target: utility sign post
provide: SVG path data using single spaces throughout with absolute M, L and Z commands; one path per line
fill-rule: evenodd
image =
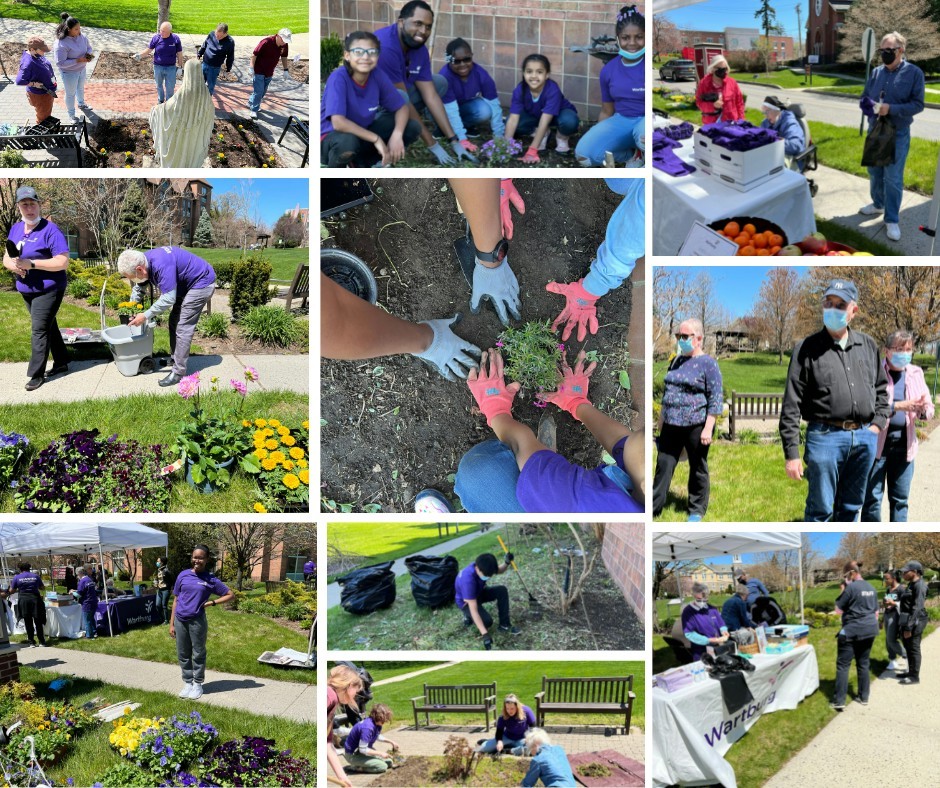
M 875 52 L 875 34 L 873 28 L 869 27 L 864 32 L 862 36 L 862 56 L 866 64 L 866 86 L 870 75 L 871 67 L 871 62 Z M 864 123 L 864 113 L 860 122 L 860 137 L 863 133 Z

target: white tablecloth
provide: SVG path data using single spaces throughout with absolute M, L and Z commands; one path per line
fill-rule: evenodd
M 706 224 L 722 219 L 740 216 L 760 217 L 775 223 L 783 230 L 790 242 L 798 242 L 816 230 L 812 201 L 805 177 L 790 169 L 747 192 L 738 192 L 699 170 L 689 175 L 673 177 L 653 167 L 653 254 L 658 255 L 676 255 L 696 219 Z M 687 139 L 674 151 L 680 159 L 694 165 L 692 139 Z
M 752 703 L 732 714 L 725 709 L 719 682 L 711 678 L 670 694 L 654 686 L 652 693 L 652 773 L 654 786 L 721 784 L 726 788 L 737 788 L 734 770 L 724 757 L 733 744 L 764 714 L 784 709 L 795 709 L 802 699 L 819 688 L 818 667 L 815 651 L 812 646 L 804 646 L 782 655 L 755 655 L 752 660 L 757 670 L 744 674 L 754 699 Z
M 80 637 L 83 631 L 81 619 L 81 606 L 76 604 L 63 607 L 46 607 L 46 624 L 44 628 L 45 637 L 69 638 L 74 639 Z M 16 622 L 16 626 L 13 634 L 20 635 L 26 635 L 25 623 L 21 619 Z

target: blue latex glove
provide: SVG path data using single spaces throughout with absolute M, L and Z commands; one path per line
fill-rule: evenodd
M 474 270 L 471 303 L 471 311 L 475 314 L 479 313 L 481 300 L 486 297 L 491 301 L 501 322 L 505 325 L 509 325 L 508 312 L 516 321 L 521 318 L 519 310 L 521 304 L 519 296 L 519 286 L 515 275 L 509 265 L 508 258 L 502 264 L 495 268 L 489 268 L 477 262 Z
M 454 334 L 451 327 L 461 319 L 459 312 L 454 317 L 421 322 L 431 327 L 434 335 L 432 342 L 426 351 L 413 355 L 428 362 L 448 381 L 456 382 L 457 378 L 466 378 L 469 370 L 477 365 L 481 352 L 478 347 Z
M 455 164 L 455 159 L 442 147 L 440 143 L 435 143 L 434 145 L 428 148 L 429 152 L 436 158 L 439 164 L 444 165 Z
M 458 143 L 458 144 L 453 145 L 453 150 L 457 160 L 464 159 L 472 163 L 476 164 L 478 160 L 475 156 Z

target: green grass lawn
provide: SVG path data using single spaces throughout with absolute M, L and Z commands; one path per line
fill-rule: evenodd
M 284 646 L 303 652 L 308 649 L 308 635 L 288 628 L 269 618 L 260 615 L 226 610 L 222 607 L 213 607 L 206 610 L 209 624 L 208 646 L 208 668 L 222 672 L 262 678 L 311 684 L 316 684 L 316 671 L 278 668 L 257 662 L 257 658 L 265 651 L 274 651 Z M 133 629 L 115 637 L 99 637 L 89 641 L 82 638 L 76 640 L 62 639 L 54 642 L 55 646 L 92 654 L 99 653 L 177 665 L 176 643 L 169 635 L 169 626 L 151 626 Z M 18 641 L 25 641 L 25 635 L 12 638 Z
M 173 0 L 170 17 L 175 33 L 208 34 L 220 20 L 229 23 L 231 33 L 237 41 L 239 35 L 246 36 L 274 35 L 280 27 L 287 27 L 294 33 L 309 32 L 309 8 L 306 0 L 284 0 L 278 3 L 276 15 L 272 15 L 272 7 L 245 0 Z M 85 27 L 112 28 L 122 30 L 156 32 L 157 5 L 149 0 L 75 0 L 68 9 Z M 0 17 L 56 22 L 55 8 L 45 3 L 23 3 L 16 0 L 0 0 Z M 236 51 L 237 56 L 247 58 L 251 53 L 243 48 Z
M 291 281 L 300 263 L 309 263 L 311 252 L 310 248 L 298 248 L 282 249 L 270 248 L 259 252 L 248 252 L 248 254 L 262 254 L 272 265 L 271 279 Z M 187 247 L 188 250 L 212 264 L 222 261 L 231 261 L 242 257 L 242 249 L 197 248 Z
M 299 723 L 271 715 L 269 709 L 255 713 L 215 706 L 202 705 L 199 709 L 204 721 L 211 723 L 220 731 L 220 740 L 254 736 L 274 739 L 280 749 L 289 749 L 295 754 L 316 763 L 316 727 L 306 723 Z M 189 715 L 194 706 L 192 701 L 177 698 L 174 692 L 151 692 L 94 680 L 72 678 L 66 698 L 76 706 L 93 700 L 96 705 L 118 703 L 129 699 L 142 705 L 132 713 L 136 716 L 153 716 Z M 104 723 L 98 728 L 87 732 L 75 740 L 73 747 L 65 758 L 46 770 L 47 776 L 61 786 L 70 777 L 76 786 L 91 786 L 103 772 L 122 761 L 120 755 L 108 745 L 108 735 L 113 728 L 110 723 Z M 24 666 L 20 666 L 21 679 L 36 685 L 38 697 L 59 701 L 63 696 L 48 689 L 48 685 L 61 674 Z
M 374 701 L 390 705 L 396 718 L 390 729 L 414 723 L 410 699 L 422 695 L 424 683 L 438 685 L 484 683 L 496 682 L 498 700 L 510 693 L 516 694 L 523 703 L 535 709 L 534 695 L 542 689 L 542 677 L 612 677 L 633 675 L 636 699 L 630 724 L 644 729 L 645 709 L 644 662 L 594 660 L 590 661 L 561 661 L 546 662 L 530 660 L 523 662 L 465 662 L 410 679 L 374 688 Z M 568 724 L 577 725 L 600 724 L 617 725 L 617 717 L 610 715 L 579 714 L 575 715 L 552 714 L 545 717 L 548 725 Z M 431 713 L 431 724 L 462 724 L 483 723 L 483 714 L 477 720 L 469 715 L 459 714 Z
M 785 387 L 789 356 L 785 354 L 782 365 L 778 365 L 778 354 L 764 352 L 742 353 L 732 357 L 717 359 L 722 375 L 724 396 L 729 399 L 732 390 L 744 393 L 773 392 L 782 392 Z M 653 363 L 654 392 L 658 381 L 660 385 L 668 368 L 668 360 L 660 360 Z
M 144 444 L 172 444 L 176 437 L 176 426 L 188 418 L 189 404 L 178 395 L 136 394 L 115 399 L 55 403 L 53 411 L 48 404 L 20 404 L 3 406 L 3 429 L 24 434 L 31 440 L 30 452 L 19 468 L 24 470 L 34 455 L 62 434 L 77 430 L 98 428 L 103 436 L 117 433 L 120 439 L 135 439 Z M 229 488 L 205 496 L 184 482 L 182 472 L 177 472 L 169 506 L 171 511 L 188 512 L 250 512 L 256 499 L 254 480 L 243 473 L 236 473 Z M 301 394 L 277 390 L 248 394 L 242 413 L 245 418 L 274 417 L 289 425 L 298 425 L 309 416 L 309 396 Z M 15 511 L 12 495 L 0 492 L 0 511 Z
M 725 757 L 735 770 L 738 786 L 761 786 L 772 776 L 798 751 L 807 745 L 838 713 L 829 708 L 828 704 L 834 691 L 836 652 L 836 627 L 810 630 L 809 643 L 815 648 L 819 667 L 820 686 L 818 691 L 803 700 L 796 709 L 779 711 L 763 716 L 749 732 L 733 746 Z M 670 650 L 661 636 L 653 635 L 653 671 L 659 672 L 675 664 Z M 879 636 L 871 653 L 872 671 L 876 676 L 885 669 L 888 661 L 884 638 Z M 853 696 L 856 689 L 856 677 L 854 669 L 850 671 L 849 696 Z M 878 680 L 872 679 L 872 694 L 878 693 Z M 936 625 L 931 622 L 925 635 L 933 631 Z
M 840 594 L 839 584 L 834 583 L 804 588 L 804 607 L 814 607 L 818 605 L 828 605 L 834 607 L 835 600 Z M 775 591 L 771 595 L 786 611 L 791 621 L 798 620 L 799 616 L 799 587 L 784 591 Z M 656 600 L 657 621 L 665 622 L 667 618 L 675 617 L 675 606 L 670 610 L 667 597 Z M 720 610 L 723 603 L 731 596 L 727 594 L 711 593 L 709 597 L 709 602 Z M 868 579 L 879 590 L 879 594 L 883 595 L 883 581 L 880 577 Z M 674 591 L 675 582 L 670 583 Z M 669 599 L 673 598 L 672 594 L 667 594 Z
M 734 72 L 730 75 L 739 82 L 743 82 L 763 84 L 768 87 L 777 86 L 784 89 L 796 89 L 809 87 L 809 83 L 803 72 L 796 73 L 788 69 L 773 71 L 768 75 L 764 73 Z M 812 87 L 858 86 L 860 91 L 864 86 L 864 80 L 860 81 L 849 77 L 829 76 L 814 74 L 812 78 Z

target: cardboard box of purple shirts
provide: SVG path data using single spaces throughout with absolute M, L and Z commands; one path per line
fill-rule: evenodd
M 719 180 L 735 190 L 744 192 L 752 189 L 779 175 L 785 168 L 783 139 L 748 150 L 738 151 L 721 147 L 708 137 L 697 131 L 694 136 L 695 164 L 704 172 Z

